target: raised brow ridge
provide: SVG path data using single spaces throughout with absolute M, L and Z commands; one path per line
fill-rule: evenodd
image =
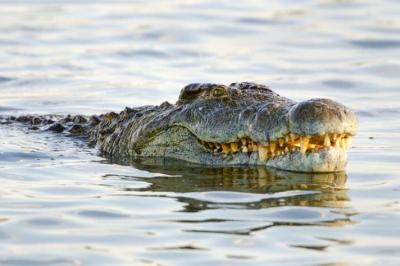
M 211 90 L 214 88 L 221 87 L 225 87 L 223 88 L 229 89 L 230 88 L 226 86 L 221 84 L 211 83 L 192 83 L 187 85 L 181 90 L 177 104 L 182 103 L 188 100 L 190 100 L 194 98 L 202 92 L 204 91 Z
M 233 88 L 241 90 L 259 90 L 272 92 L 272 91 L 268 86 L 251 82 L 234 82 L 236 83 L 232 83 L 228 86 L 231 88 Z

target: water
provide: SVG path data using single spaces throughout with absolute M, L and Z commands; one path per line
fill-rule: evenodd
M 139 1 L 118 3 L 66 1 L 0 1 L 0 114 L 98 113 L 146 104 L 158 104 L 165 100 L 176 101 L 180 88 L 190 82 L 215 82 L 252 81 L 269 84 L 279 94 L 298 100 L 314 97 L 329 97 L 355 109 L 360 119 L 360 131 L 349 154 L 349 164 L 345 174 L 317 175 L 291 174 L 256 168 L 215 169 L 195 167 L 174 162 L 162 167 L 148 159 L 131 166 L 116 164 L 101 158 L 81 140 L 48 133 L 32 132 L 18 125 L 0 125 L 0 265 L 259 265 L 400 265 L 400 75 L 400 6 L 398 1 L 305 0 L 257 1 Z

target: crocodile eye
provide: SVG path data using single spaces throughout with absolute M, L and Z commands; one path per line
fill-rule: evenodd
M 226 88 L 223 86 L 217 86 L 212 89 L 211 94 L 214 97 L 221 97 L 228 96 L 228 92 Z

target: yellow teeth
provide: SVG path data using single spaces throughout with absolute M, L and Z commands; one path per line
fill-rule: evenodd
M 300 137 L 300 149 L 301 153 L 303 153 L 304 154 L 307 150 L 310 138 L 307 136 L 305 137 Z
M 335 138 L 334 142 L 335 142 L 334 146 L 337 148 L 339 148 L 341 143 L 340 139 L 336 138 Z
M 259 160 L 262 161 L 266 161 L 268 158 L 268 150 L 266 146 L 259 146 L 258 150 L 259 156 Z
M 279 146 L 282 147 L 283 147 L 284 141 L 285 143 L 284 139 L 280 138 L 282 139 L 279 139 L 278 143 L 279 141 Z
M 230 147 L 232 151 L 233 153 L 234 151 L 234 153 L 239 151 L 239 147 L 238 143 L 232 143 L 231 142 Z
M 199 143 L 207 150 L 215 152 L 215 154 L 222 154 L 224 159 L 233 156 L 237 156 L 233 154 L 241 153 L 248 154 L 249 157 L 253 153 L 257 152 L 259 160 L 264 162 L 274 157 L 297 152 L 304 154 L 307 152 L 315 152 L 320 149 L 334 147 L 334 148 L 347 149 L 351 146 L 351 136 L 346 134 L 329 133 L 329 134 L 306 136 L 300 136 L 291 133 L 278 139 L 273 140 L 268 143 L 258 143 L 247 137 L 246 138 L 242 138 L 234 142 L 226 143 L 218 143 L 199 140 Z
M 350 137 L 345 137 L 341 138 L 341 141 L 340 146 L 342 149 L 346 149 L 350 148 L 352 140 L 352 138 Z
M 331 146 L 331 142 L 328 134 L 326 134 L 324 138 L 324 146 L 329 147 Z
M 269 145 L 271 154 L 274 154 L 276 150 L 276 144 L 277 143 L 273 142 Z
M 222 144 L 221 147 L 222 145 L 222 150 L 224 151 L 221 151 L 225 154 L 228 154 L 230 151 L 230 145 L 226 144 Z
M 252 143 L 252 151 L 257 151 L 258 149 L 258 147 L 256 143 Z

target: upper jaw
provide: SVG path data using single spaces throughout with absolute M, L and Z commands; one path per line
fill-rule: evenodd
M 199 139 L 209 144 L 213 143 L 223 151 L 223 147 L 228 152 L 231 145 L 234 153 L 237 149 L 244 148 L 247 144 L 247 150 L 252 151 L 251 145 L 255 144 L 260 147 L 266 147 L 271 150 L 272 155 L 275 151 L 279 151 L 279 147 L 290 150 L 299 148 L 303 153 L 309 149 L 336 146 L 345 149 L 350 145 L 351 137 L 356 134 L 358 125 L 357 119 L 354 113 L 343 105 L 328 99 L 312 99 L 310 100 L 291 105 L 285 108 L 283 106 L 271 114 L 267 109 L 259 110 L 255 115 L 251 116 L 244 120 L 239 119 L 231 124 L 227 123 L 222 117 L 218 117 L 222 122 L 211 129 L 204 126 L 202 126 L 200 131 L 195 130 L 191 130 Z M 232 127 L 236 127 L 238 131 L 228 131 Z M 225 131 L 218 127 L 222 125 L 226 127 Z
M 233 108 L 210 110 L 208 116 L 214 118 L 210 121 L 186 125 L 196 136 L 205 141 L 221 143 L 228 143 L 237 141 L 241 138 L 249 138 L 258 143 L 266 143 L 277 140 L 285 137 L 291 133 L 301 136 L 319 136 L 327 134 L 341 134 L 353 136 L 357 133 L 358 123 L 356 116 L 352 111 L 343 105 L 328 99 L 312 99 L 301 103 L 290 102 L 286 102 L 279 104 L 273 104 L 260 102 L 254 103 L 249 102 L 250 106 L 241 106 L 241 110 L 237 114 Z
M 353 112 L 344 106 L 331 100 L 323 99 L 314 99 L 293 105 L 274 118 L 280 123 L 269 123 L 261 130 L 261 122 L 265 122 L 267 112 L 261 114 L 258 120 L 253 121 L 254 127 L 250 127 L 247 132 L 234 138 L 229 138 L 224 141 L 213 140 L 201 141 L 202 145 L 208 150 L 225 157 L 229 164 L 229 156 L 234 157 L 239 153 L 243 158 L 242 153 L 248 154 L 250 159 L 257 155 L 256 163 L 287 170 L 307 172 L 332 172 L 344 170 L 347 158 L 346 151 L 351 145 L 351 140 L 357 131 L 357 120 Z

